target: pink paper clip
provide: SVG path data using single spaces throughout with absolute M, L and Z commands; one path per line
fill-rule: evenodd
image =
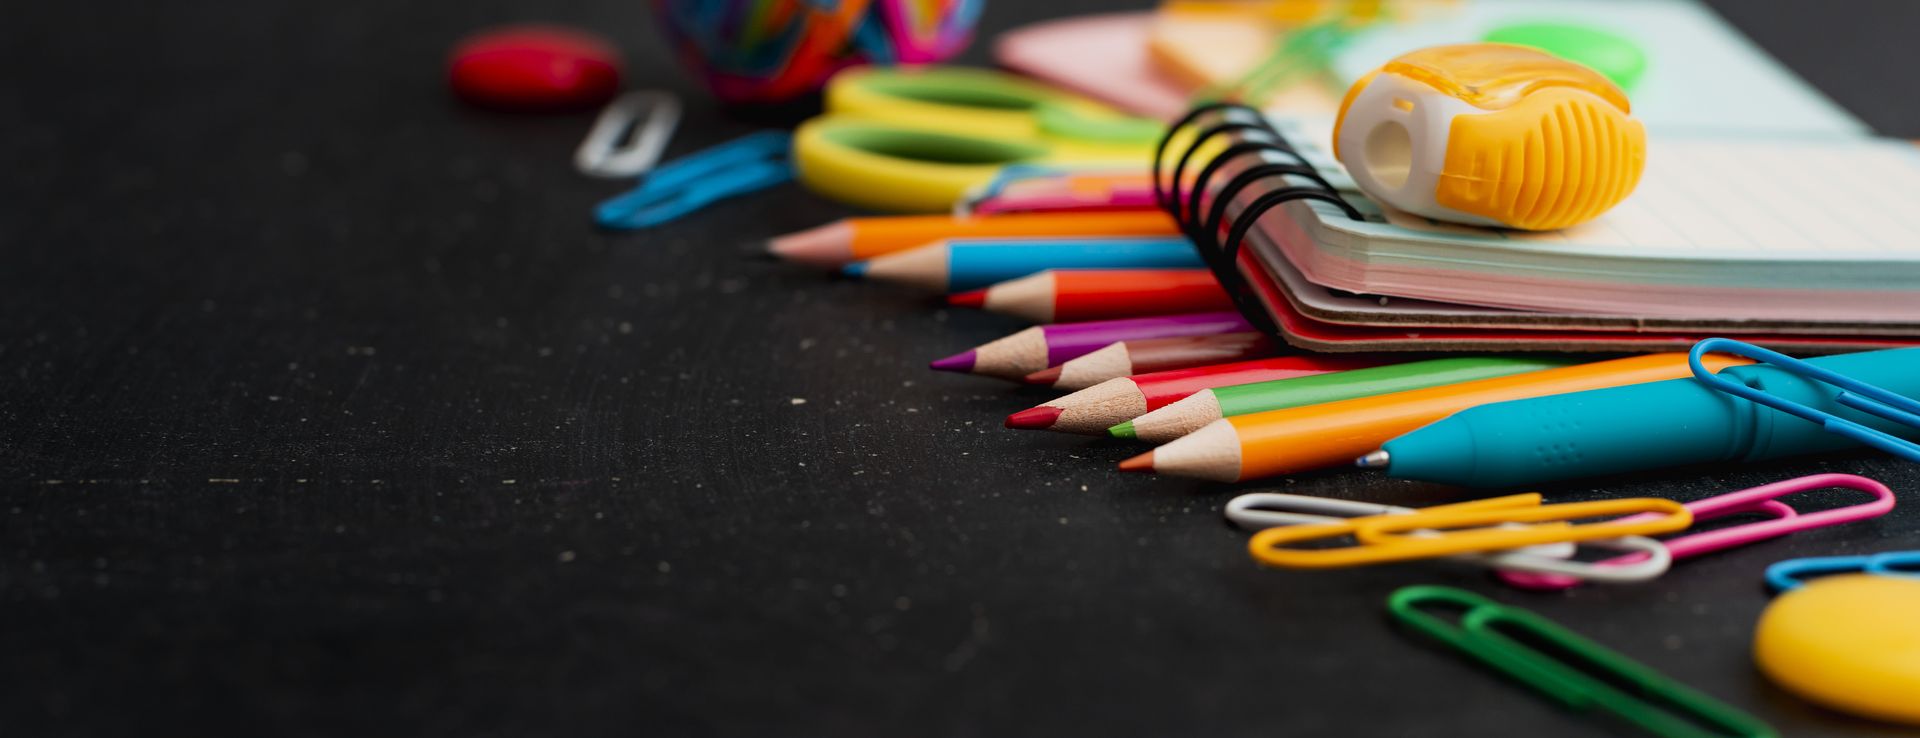
M 1742 513 L 1760 513 L 1770 515 L 1773 519 L 1678 537 L 1661 542 L 1669 549 L 1674 562 L 1799 531 L 1857 521 L 1883 515 L 1893 509 L 1896 498 L 1889 488 L 1874 480 L 1851 474 L 1820 474 L 1777 482 L 1684 504 L 1698 521 Z M 1844 488 L 1872 494 L 1875 500 L 1855 505 L 1803 514 L 1776 499 L 1790 494 L 1828 488 Z M 1497 573 L 1506 584 L 1520 588 L 1538 590 L 1560 590 L 1579 585 L 1583 580 L 1569 576 L 1503 570 Z M 1636 553 L 1596 562 L 1595 566 L 1616 566 L 1635 562 L 1646 555 Z

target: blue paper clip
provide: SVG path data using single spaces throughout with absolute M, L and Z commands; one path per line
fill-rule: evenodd
M 1920 564 L 1920 550 L 1888 552 L 1867 555 L 1802 558 L 1776 562 L 1765 570 L 1765 580 L 1769 588 L 1776 593 L 1796 589 L 1804 584 L 1804 579 L 1816 576 L 1854 572 L 1886 576 L 1920 578 L 1920 571 L 1914 571 Z
M 1815 365 L 1763 348 L 1727 338 L 1708 338 L 1695 344 L 1689 353 L 1689 363 L 1696 379 L 1717 390 L 1820 424 L 1824 430 L 1885 451 L 1910 461 L 1920 462 L 1920 445 L 1853 421 L 1770 394 L 1710 372 L 1702 363 L 1703 354 L 1716 351 L 1757 360 L 1793 374 L 1822 381 L 1841 389 L 1834 399 L 1839 404 L 1901 424 L 1920 429 L 1920 402 L 1850 378 Z
M 766 131 L 745 136 L 683 157 L 655 168 L 636 188 L 596 205 L 595 222 L 602 227 L 621 230 L 648 228 L 676 219 L 714 202 L 767 188 L 794 179 L 791 158 L 791 134 L 781 131 Z

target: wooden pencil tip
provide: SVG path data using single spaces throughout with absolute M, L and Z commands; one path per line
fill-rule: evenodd
M 1115 425 L 1107 429 L 1107 433 L 1110 437 L 1118 439 L 1134 439 L 1138 437 L 1132 421 L 1126 421 Z
M 850 248 L 854 227 L 845 220 L 811 229 L 774 238 L 769 241 L 768 249 L 773 255 L 786 260 L 832 267 L 850 260 L 853 256 Z
M 865 261 L 859 261 L 846 264 L 841 268 L 841 273 L 846 276 L 850 277 L 859 278 L 864 276 L 868 270 L 869 262 Z
M 976 362 L 976 353 L 973 349 L 962 353 L 936 360 L 930 363 L 930 368 L 939 371 L 962 372 L 972 372 Z
M 947 295 L 947 301 L 948 305 L 956 307 L 979 308 L 984 307 L 988 291 L 984 289 L 979 289 Z
M 1150 473 L 1154 471 L 1154 451 L 1148 452 L 1132 457 L 1121 462 L 1118 466 L 1119 470 L 1129 472 L 1141 472 Z
M 1059 379 L 1062 371 L 1061 366 L 1055 366 L 1028 374 L 1023 379 L 1023 383 L 1038 385 L 1052 385 Z
M 1063 412 L 1061 408 L 1045 405 L 1041 405 L 1009 415 L 1006 419 L 1005 426 L 1012 429 L 1030 429 L 1041 430 L 1050 429 Z

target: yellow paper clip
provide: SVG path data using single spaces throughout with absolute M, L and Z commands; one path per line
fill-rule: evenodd
M 1286 568 L 1330 568 L 1375 564 L 1558 543 L 1668 533 L 1690 526 L 1693 514 L 1680 503 L 1660 498 L 1633 498 L 1540 506 L 1538 494 L 1484 500 L 1492 506 L 1461 510 L 1457 505 L 1405 514 L 1382 515 L 1331 522 L 1267 529 L 1255 535 L 1249 543 L 1250 554 L 1264 565 Z M 1360 545 L 1315 549 L 1288 548 L 1284 545 L 1332 538 L 1351 534 Z M 1619 519 L 1581 525 L 1572 521 L 1588 518 L 1633 515 L 1652 512 L 1658 517 Z

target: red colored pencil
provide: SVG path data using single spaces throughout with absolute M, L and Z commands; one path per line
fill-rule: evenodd
M 1045 385 L 1064 390 L 1080 390 L 1110 379 L 1138 374 L 1219 364 L 1272 356 L 1278 353 L 1278 347 L 1272 340 L 1259 333 L 1243 332 L 1210 336 L 1122 341 L 1053 367 L 1033 372 L 1025 377 L 1025 383 Z
M 1209 270 L 1202 269 L 1073 269 L 1047 271 L 999 283 L 988 288 L 949 295 L 948 304 L 965 307 L 977 307 L 1042 323 L 1108 319 L 1125 317 L 1232 309 L 1233 303 Z
M 1103 435 L 1108 428 L 1206 389 L 1378 366 L 1384 360 L 1362 355 L 1312 355 L 1269 358 L 1115 378 L 1014 414 L 1005 419 L 1008 428 L 1050 430 L 1072 433 Z

